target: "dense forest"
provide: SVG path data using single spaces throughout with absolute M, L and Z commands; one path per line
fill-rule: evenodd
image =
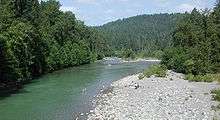
M 127 51 L 129 54 L 129 51 L 133 51 L 137 53 L 143 53 L 144 57 L 149 56 L 155 51 L 162 50 L 172 45 L 172 33 L 174 30 L 176 23 L 183 18 L 184 14 L 154 14 L 152 15 L 141 15 L 128 18 L 108 23 L 102 26 L 97 27 L 98 30 L 104 35 L 107 42 L 111 47 L 114 51 Z
M 215 73 L 220 72 L 220 2 L 218 2 L 213 10 L 199 10 L 195 9 L 190 13 L 186 13 L 143 15 L 136 16 L 108 23 L 102 26 L 94 27 L 88 27 L 81 21 L 77 20 L 72 12 L 64 12 L 60 10 L 60 3 L 55 0 L 42 1 L 34 0 L 1 0 L 0 3 L 0 93 L 10 92 L 21 88 L 23 84 L 28 82 L 32 79 L 46 73 L 68 67 L 90 63 L 105 56 L 133 57 L 138 54 L 138 57 L 155 56 L 162 56 L 162 64 L 166 65 L 169 69 L 188 74 L 197 75 L 203 75 L 209 73 Z
M 84 23 L 76 19 L 74 14 L 71 12 L 62 12 L 60 9 L 60 3 L 54 0 L 42 1 L 39 4 L 39 0 L 1 0 L 0 3 L 0 92 L 2 93 L 16 90 L 22 87 L 22 84 L 29 82 L 30 80 L 43 74 L 49 72 L 66 67 L 79 65 L 89 63 L 97 59 L 101 59 L 109 50 L 108 47 L 101 34 L 94 29 L 88 27 L 84 25 Z
M 174 32 L 173 33 L 173 47 L 165 50 L 163 57 L 162 63 L 166 65 L 170 69 L 180 72 L 193 75 L 199 75 L 212 74 L 220 72 L 220 3 L 219 0 L 213 10 L 206 10 L 200 11 L 195 9 L 190 13 L 186 13 L 185 17 L 177 24 Z

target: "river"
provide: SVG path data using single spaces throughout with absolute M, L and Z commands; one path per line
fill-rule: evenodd
M 157 62 L 145 62 L 125 63 L 110 65 L 99 63 L 95 63 L 66 69 L 45 75 L 40 78 L 35 80 L 31 83 L 25 86 L 19 93 L 11 95 L 10 97 L 0 98 L 0 120 L 70 120 L 80 116 L 81 119 L 85 119 L 86 115 L 92 107 L 92 102 L 91 102 L 101 89 L 105 89 L 114 81 L 120 79 L 124 77 L 141 71 L 146 68 L 150 65 Z

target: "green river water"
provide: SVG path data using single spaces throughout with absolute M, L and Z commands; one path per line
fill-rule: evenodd
M 155 64 L 155 62 L 138 62 L 136 63 L 126 63 L 115 65 L 110 66 L 99 63 L 95 63 L 67 69 L 48 74 L 40 78 L 35 80 L 30 84 L 26 85 L 19 93 L 11 95 L 10 97 L 0 98 L 0 120 L 72 120 L 78 117 L 81 119 L 86 119 L 86 114 L 92 107 L 92 102 L 91 102 L 101 89 L 106 88 L 114 81 L 120 79 L 124 77 L 141 71 L 146 68 L 151 64 Z M 80 113 L 84 113 L 83 115 Z

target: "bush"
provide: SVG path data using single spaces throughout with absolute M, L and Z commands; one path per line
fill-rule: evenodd
M 139 80 L 140 80 L 144 78 L 145 78 L 144 74 L 142 73 L 138 76 Z
M 186 73 L 186 66 L 184 64 L 189 58 L 190 57 L 186 54 L 186 50 L 185 49 L 180 47 L 181 48 L 175 48 L 167 49 L 163 52 L 165 52 L 162 57 L 162 61 L 161 63 L 166 66 L 169 68 L 167 69 L 171 69 L 177 71 L 175 72 Z
M 220 74 L 213 74 L 199 75 L 187 74 L 189 75 L 186 75 L 185 79 L 190 81 L 197 82 L 208 82 L 219 81 L 220 83 Z
M 138 52 L 136 55 L 137 58 L 147 58 L 152 56 L 146 51 L 140 51 L 142 52 Z
M 158 58 L 156 59 L 161 59 L 164 53 L 164 52 L 160 50 L 157 50 L 153 52 L 153 57 Z
M 163 65 L 153 65 L 151 66 L 147 69 L 140 75 L 139 74 L 139 79 L 143 79 L 145 77 L 149 77 L 153 75 L 155 75 L 157 77 L 165 77 L 166 76 L 167 68 Z
M 95 62 L 97 60 L 98 56 L 97 54 L 93 53 L 91 53 L 90 56 L 90 60 L 91 62 Z
M 201 53 L 194 51 L 198 51 L 194 48 L 193 48 L 175 47 L 174 48 L 166 49 L 165 52 L 162 57 L 162 61 L 161 63 L 165 65 L 170 69 L 174 70 L 174 71 L 186 74 L 200 75 L 210 73 L 214 73 L 212 69 L 215 68 L 211 62 L 212 61 L 208 60 L 206 56 L 201 54 Z
M 120 58 L 128 58 L 135 59 L 135 52 L 131 49 L 123 49 L 119 51 L 117 51 L 116 50 L 115 55 Z
M 136 54 L 136 58 L 152 58 L 161 59 L 164 53 L 162 50 L 150 51 L 152 52 L 148 51 L 146 51 L 142 50 L 144 51 L 140 51 Z
M 214 90 L 211 92 L 213 95 L 214 100 L 219 101 L 220 101 L 220 90 Z
M 131 49 L 127 49 L 123 51 L 123 58 L 130 58 L 134 59 L 135 58 L 135 54 L 133 50 Z
M 194 73 L 195 69 L 196 71 L 195 65 L 195 61 L 191 59 L 190 59 L 188 60 L 187 60 L 183 63 L 185 67 L 186 70 L 183 70 L 187 73 Z

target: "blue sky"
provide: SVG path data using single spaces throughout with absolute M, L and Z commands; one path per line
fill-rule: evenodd
M 142 14 L 166 13 L 182 12 L 189 11 L 190 11 L 195 7 L 199 9 L 210 8 L 214 6 L 216 0 L 59 0 L 61 4 L 62 5 L 61 10 L 66 11 L 71 11 L 75 13 L 77 18 L 85 22 L 86 25 L 94 26 L 95 25 L 101 25 L 106 23 L 112 21 L 119 19 Z

